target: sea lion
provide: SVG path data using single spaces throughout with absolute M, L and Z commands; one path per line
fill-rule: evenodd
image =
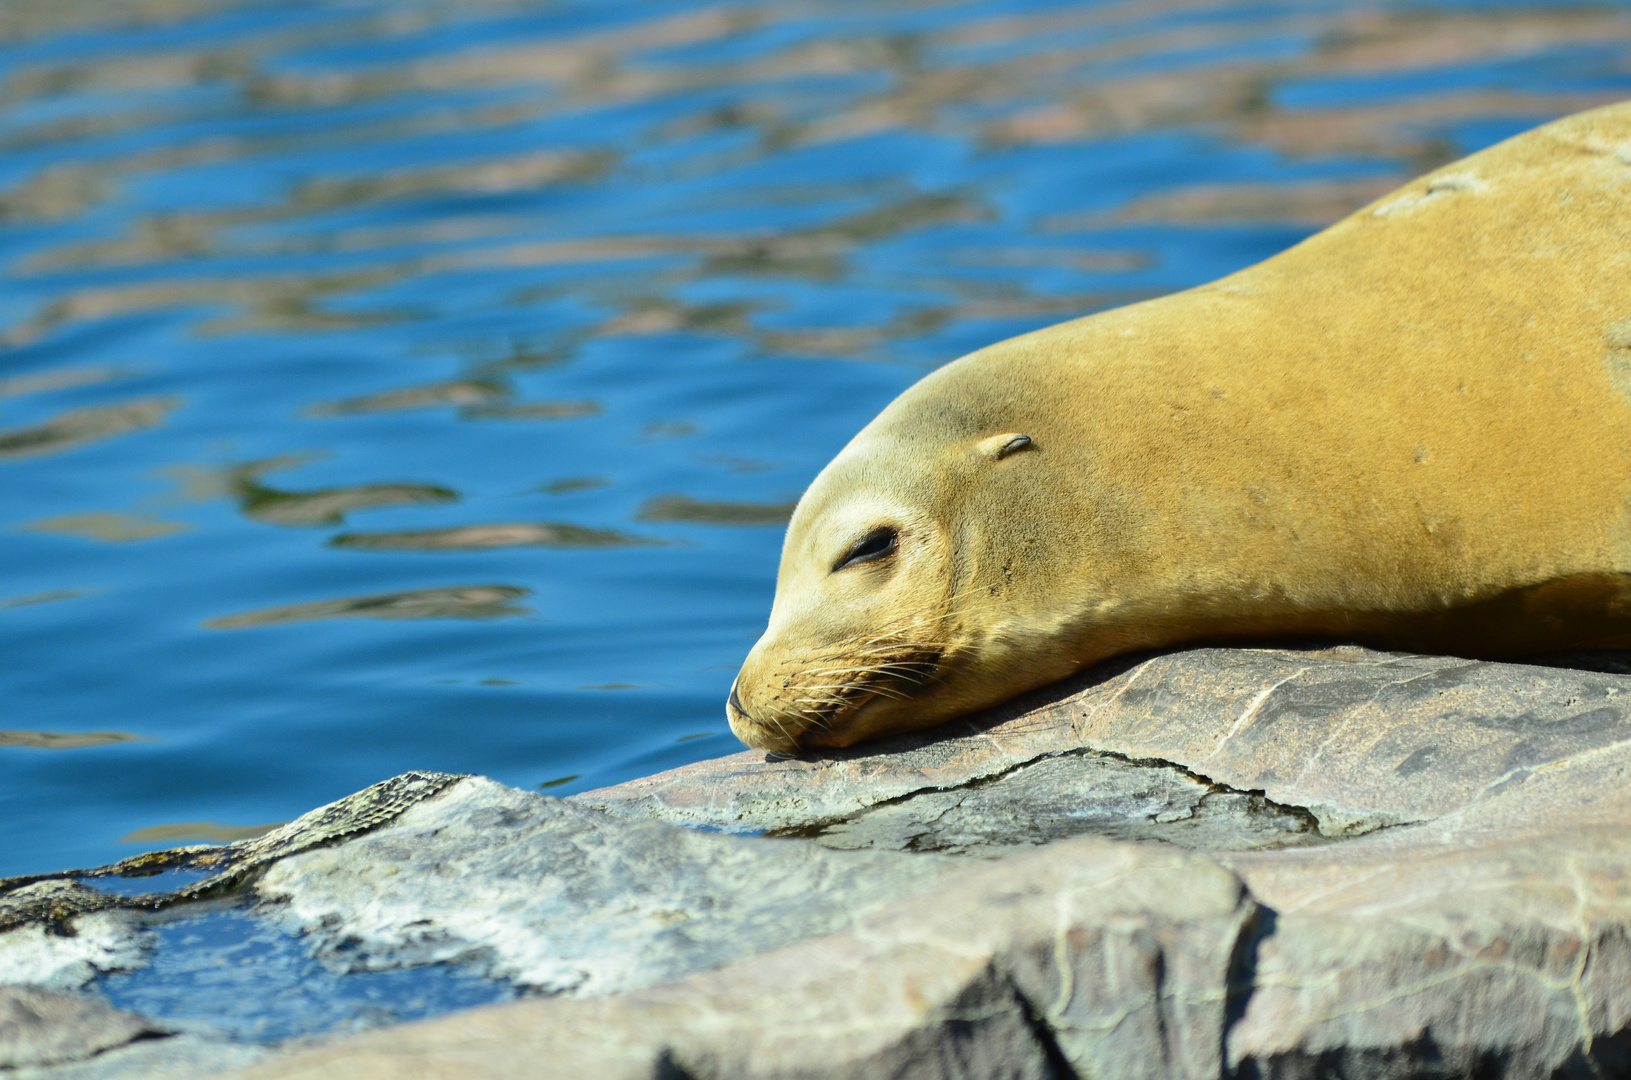
M 798 503 L 786 536 L 769 627 L 745 660 L 726 705 L 731 728 L 748 745 L 787 753 L 915 729 L 1002 701 L 1125 650 L 1292 635 L 1335 638 L 1384 648 L 1490 658 L 1564 649 L 1631 647 L 1631 101 L 1552 122 L 1422 177 L 1275 257 L 1206 286 L 1028 333 L 970 354 L 928 375 L 897 398 L 822 470 Z

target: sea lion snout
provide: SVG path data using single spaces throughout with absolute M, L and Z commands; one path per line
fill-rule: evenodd
M 762 722 L 751 713 L 739 694 L 738 687 L 742 680 L 740 673 L 733 682 L 726 704 L 727 722 L 733 733 L 745 744 L 755 748 L 782 753 L 793 753 L 801 749 L 796 732 L 789 732 L 784 725 L 778 723 L 773 726 Z
M 752 652 L 733 685 L 726 703 L 727 719 L 734 734 L 750 747 L 790 754 L 816 747 L 842 747 L 873 735 L 882 716 L 910 707 L 938 687 L 945 652 L 938 643 L 905 641 L 891 634 L 858 635 L 829 645 L 816 654 L 791 651 L 779 642 L 763 642 Z
M 773 661 L 767 665 L 763 638 L 744 663 L 732 685 L 726 703 L 726 718 L 733 733 L 749 747 L 780 753 L 795 753 L 801 749 L 800 737 L 809 726 L 797 699 L 803 695 L 791 685 L 791 680 L 783 677 L 779 688 L 768 685 L 775 680 Z M 745 701 L 743 691 L 744 686 L 747 691 Z

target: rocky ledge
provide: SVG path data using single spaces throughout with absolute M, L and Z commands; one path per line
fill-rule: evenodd
M 743 753 L 561 801 L 477 778 L 411 773 L 319 810 L 257 841 L 160 853 L 106 868 L 0 882 L 0 1077 L 236 1077 L 973 1078 L 1612 1076 L 1631 1072 L 1631 686 L 1615 657 L 1570 657 L 1571 667 L 1508 665 L 1344 649 L 1193 650 L 1122 660 L 999 711 L 936 730 L 807 760 Z

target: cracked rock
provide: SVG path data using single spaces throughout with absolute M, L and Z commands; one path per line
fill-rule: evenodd
M 1526 773 L 1581 754 L 1631 745 L 1631 677 L 1590 671 L 1341 649 L 1197 649 L 1114 661 L 1002 708 L 935 729 L 806 759 L 773 759 L 760 752 L 745 752 L 572 798 L 610 813 L 719 828 L 790 831 L 823 829 L 875 807 L 989 783 L 984 798 L 997 799 L 1017 770 L 1052 755 L 1093 751 L 1154 768 L 1169 767 L 1214 790 L 1257 796 L 1328 837 L 1353 837 L 1376 829 L 1433 820 Z M 1151 830 L 1142 838 L 1184 843 L 1181 830 Z M 1242 828 L 1243 847 L 1261 846 L 1255 827 Z M 1025 797 L 1016 789 L 1015 815 L 1024 813 Z
M 998 856 L 1082 834 L 1129 840 L 1159 840 L 1190 848 L 1249 849 L 1320 841 L 1310 815 L 1271 804 L 1263 795 L 1229 791 L 1203 782 L 1171 764 L 1135 763 L 1107 755 L 1084 752 L 1042 758 L 982 783 L 914 795 L 870 808 L 853 817 L 804 832 L 823 846 Z

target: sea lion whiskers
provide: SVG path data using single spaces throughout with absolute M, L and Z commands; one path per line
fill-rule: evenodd
M 862 690 L 873 693 L 878 693 L 902 699 L 911 696 L 889 687 L 881 685 L 873 685 L 860 681 L 834 685 L 820 684 L 808 688 L 815 690 L 836 690 L 842 693 L 857 690 Z
M 774 672 L 772 679 L 802 695 L 792 702 L 813 727 L 831 732 L 833 715 L 847 707 L 857 708 L 866 698 L 881 697 L 899 701 L 908 701 L 941 680 L 944 659 L 957 646 L 940 636 L 917 635 L 912 632 L 944 624 L 947 612 L 955 617 L 984 604 L 970 605 L 965 601 L 984 590 L 976 585 L 934 602 L 922 604 L 875 627 L 832 644 L 814 656 L 806 654 Z M 774 714 L 774 703 L 764 709 Z
M 864 664 L 851 667 L 809 673 L 811 677 L 827 678 L 853 676 L 837 686 L 822 687 L 818 684 L 811 688 L 846 689 L 865 684 L 869 677 L 887 674 L 908 682 L 923 684 L 937 677 L 934 669 L 938 666 L 938 660 L 930 660 L 931 652 L 926 650 L 921 657 L 915 659 Z M 932 653 L 938 657 L 944 653 Z
M 779 718 L 773 713 L 768 713 L 767 717 L 784 740 L 792 741 L 792 738 L 789 734 Z
M 888 684 L 890 679 L 922 686 L 934 678 L 934 669 L 941 654 L 937 649 L 917 647 L 915 656 L 897 660 L 874 661 L 839 669 L 807 670 L 801 673 L 807 679 L 838 679 L 838 682 L 798 681 L 798 690 L 827 690 L 834 698 L 846 698 L 856 693 L 880 693 L 904 698 L 911 696 Z
M 899 661 L 878 665 L 864 664 L 841 668 L 811 669 L 810 664 L 851 661 L 877 655 L 897 655 L 905 648 L 937 653 L 942 655 L 954 647 L 951 641 L 925 637 L 905 637 L 900 632 L 901 628 L 912 629 L 927 622 L 923 617 L 939 605 L 930 603 L 896 617 L 876 627 L 830 645 L 821 655 L 795 662 L 795 669 L 776 672 L 779 677 L 797 672 L 813 675 L 839 674 L 864 669 L 877 670 L 921 661 Z M 941 602 L 953 617 L 975 609 L 955 606 L 961 599 L 980 591 L 980 587 L 972 587 Z M 943 623 L 947 617 L 943 615 L 938 621 Z
M 814 657 L 805 657 L 775 672 L 773 678 L 794 695 L 789 702 L 776 698 L 755 708 L 762 717 L 773 722 L 784 739 L 794 743 L 781 719 L 790 712 L 806 721 L 806 730 L 833 731 L 833 717 L 842 709 L 854 708 L 873 696 L 905 701 L 934 681 L 948 643 L 902 637 L 901 631 L 908 618 L 892 620 L 889 627 L 855 635 L 837 649 L 828 648 Z

